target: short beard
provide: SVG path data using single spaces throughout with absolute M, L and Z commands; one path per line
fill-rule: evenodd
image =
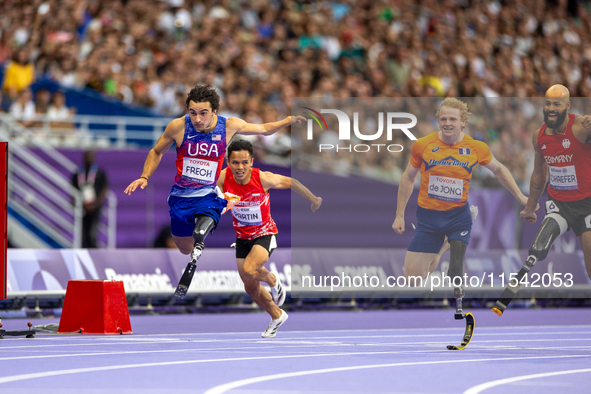
M 544 110 L 543 112 L 544 116 L 544 121 L 547 127 L 551 129 L 554 129 L 558 127 L 563 123 L 566 118 L 567 114 L 567 110 L 565 109 L 564 111 L 557 113 L 557 117 L 555 122 L 550 123 L 548 119 L 548 112 Z

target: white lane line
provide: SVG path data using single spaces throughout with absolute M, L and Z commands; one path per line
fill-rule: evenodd
M 363 342 L 363 338 L 357 338 L 361 341 L 342 345 L 369 346 L 412 346 L 414 347 L 418 345 L 433 346 L 445 345 L 448 341 L 420 341 L 398 342 Z M 75 348 L 80 346 L 95 345 L 95 346 L 102 345 L 127 345 L 144 343 L 149 343 L 153 344 L 155 342 L 133 342 L 129 343 L 100 343 L 78 344 L 46 345 L 14 347 L 6 347 L 1 349 L 21 349 L 30 348 L 37 349 L 41 348 L 70 347 Z M 504 339 L 503 343 L 548 342 L 554 343 L 559 341 L 563 342 L 570 341 L 580 342 L 585 341 L 591 341 L 591 338 L 553 338 L 549 339 L 520 339 L 514 340 Z M 290 342 L 255 340 L 247 340 L 246 344 L 266 346 L 266 349 L 273 347 L 280 349 L 292 347 Z M 216 340 L 208 341 L 188 341 L 167 341 L 166 344 L 181 343 L 185 345 L 207 343 L 222 343 L 230 341 L 220 341 Z M 475 337 L 472 344 L 479 345 L 489 343 L 498 343 L 498 340 L 481 340 Z M 326 345 L 321 342 L 313 345 L 298 345 L 301 347 L 334 346 L 338 346 L 335 344 Z M 217 350 L 215 349 L 205 349 L 200 350 Z M 515 346 L 502 346 L 510 348 Z M 261 347 L 250 347 L 257 348 L 261 349 Z M 240 347 L 245 349 L 247 347 Z
M 411 362 L 384 364 L 364 365 L 345 367 L 331 368 L 303 371 L 297 372 L 283 373 L 264 376 L 240 380 L 220 385 L 207 390 L 204 394 L 222 394 L 230 390 L 248 385 L 272 380 L 326 373 L 378 368 L 406 366 L 444 364 L 448 364 L 472 362 L 501 361 L 515 360 L 560 358 L 583 357 L 590 357 L 587 355 L 578 355 L 576 356 L 546 356 L 524 357 L 499 358 L 477 359 L 455 360 L 432 361 L 418 362 Z
M 463 394 L 477 394 L 481 392 L 490 388 L 498 386 L 515 382 L 533 379 L 543 378 L 552 376 L 556 376 L 570 374 L 591 372 L 591 367 L 586 369 L 582 369 L 562 371 L 542 373 L 536 374 L 526 375 L 509 378 L 501 379 L 481 384 L 473 387 L 463 392 Z
M 57 358 L 71 357 L 102 356 L 133 354 L 140 355 L 154 353 L 185 353 L 190 352 L 213 353 L 223 351 L 240 351 L 261 350 L 257 345 L 250 347 L 205 348 L 183 349 L 152 350 L 142 351 L 124 351 L 85 353 L 74 353 L 60 354 L 1 357 L 0 361 L 10 361 L 28 359 Z M 422 353 L 436 353 L 440 352 L 447 353 L 448 351 L 441 342 L 436 344 L 438 345 L 425 350 L 407 350 L 393 351 L 373 352 L 369 351 L 365 352 L 359 352 L 359 354 L 396 354 L 403 353 L 407 354 Z M 368 344 L 354 344 L 342 343 L 338 344 L 324 345 L 333 348 L 330 350 L 338 350 L 335 348 L 346 348 L 353 347 L 368 346 Z M 309 350 L 309 348 L 318 348 L 316 344 L 300 345 L 283 346 L 277 349 L 284 350 L 288 348 L 304 349 Z M 474 346 L 471 348 L 477 348 L 481 350 L 492 350 L 490 351 L 513 349 L 513 347 L 498 347 L 491 348 Z M 544 350 L 557 349 L 563 350 L 570 347 L 561 346 L 555 348 L 549 347 L 539 348 Z M 520 347 L 514 349 L 526 350 L 531 349 Z M 577 348 L 588 349 L 588 346 L 575 347 Z M 381 344 L 371 344 L 371 346 L 378 346 Z M 415 348 L 417 343 L 412 343 Z
M 317 339 L 321 340 L 332 339 L 362 339 L 385 338 L 408 338 L 431 337 L 448 337 L 456 335 L 458 328 L 454 328 L 454 332 L 443 334 L 418 334 L 396 335 L 349 336 L 337 336 L 315 337 L 289 337 L 284 339 L 295 340 L 312 340 Z M 511 336 L 509 335 L 520 336 L 545 335 L 571 335 L 575 334 L 590 335 L 591 331 L 571 332 L 543 332 L 545 333 L 527 332 L 501 333 L 482 333 L 478 330 L 478 336 Z M 282 335 L 290 332 L 281 332 Z M 241 339 L 233 339 L 233 341 L 238 341 Z
M 282 333 L 297 334 L 320 333 L 337 333 L 362 332 L 360 333 L 374 332 L 381 333 L 379 332 L 414 331 L 432 331 L 455 330 L 457 329 L 453 327 L 427 328 L 420 328 L 402 328 L 380 329 L 373 329 L 321 330 L 290 330 L 292 331 L 282 330 Z M 534 328 L 537 330 L 541 329 L 590 328 L 591 324 L 583 324 L 579 325 L 554 325 L 532 326 L 479 326 L 480 330 L 520 330 L 521 333 L 525 327 L 529 329 Z M 133 334 L 136 335 L 164 336 L 177 335 L 181 336 L 190 335 L 217 336 L 225 335 L 245 335 L 260 334 L 260 332 L 257 331 L 253 332 L 234 332 L 188 333 L 181 333 L 169 334 L 165 333 L 155 334 Z
M 211 353 L 223 351 L 249 351 L 253 349 L 260 350 L 261 348 L 257 346 L 247 347 L 207 348 L 154 350 L 140 351 L 117 351 L 111 352 L 77 353 L 20 356 L 8 357 L 0 357 L 0 361 L 8 361 L 32 359 L 62 358 L 67 357 L 106 356 L 119 355 L 139 355 L 155 353 L 187 353 L 192 352 Z M 530 348 L 524 347 L 500 346 L 488 347 L 475 345 L 470 348 L 476 350 L 493 352 L 500 350 L 516 349 L 525 351 L 528 350 L 561 350 L 570 349 L 574 350 L 579 349 L 584 350 L 588 350 L 589 346 L 575 346 L 567 347 L 563 346 L 555 347 Z M 422 350 L 410 350 L 375 352 L 360 352 L 357 354 L 393 354 L 404 353 L 408 354 L 419 353 L 432 353 L 443 352 L 447 353 L 447 350 L 440 349 L 436 349 L 435 346 L 444 348 L 442 343 L 433 343 L 432 349 Z M 370 344 L 331 343 L 322 345 L 333 348 L 342 348 L 366 346 L 370 347 L 385 345 L 380 343 Z M 298 345 L 282 346 L 276 349 L 284 350 L 288 348 L 307 349 L 311 347 L 318 348 L 317 344 L 303 345 Z M 415 348 L 417 343 L 412 344 Z M 334 353 L 337 354 L 346 354 L 344 353 Z
M 140 344 L 185 343 L 206 343 L 249 342 L 256 343 L 261 342 L 260 333 L 257 332 L 255 338 L 213 339 L 193 339 L 169 338 L 159 340 L 147 337 L 145 338 L 124 338 L 118 339 L 108 338 L 83 338 L 80 336 L 73 340 L 88 341 L 88 342 L 72 344 L 59 344 L 14 346 L 4 347 L 0 348 L 0 352 L 5 349 L 45 348 L 50 347 L 81 346 L 116 345 L 129 344 Z M 363 336 L 342 336 L 320 337 L 287 337 L 283 339 L 262 342 L 279 344 L 282 341 L 294 341 L 299 340 L 303 341 L 337 339 L 355 339 L 360 340 L 384 338 L 414 338 L 445 337 L 456 336 L 456 332 L 447 334 L 431 334 L 385 335 Z M 484 333 L 478 332 L 478 337 L 501 335 L 506 336 L 513 335 L 517 336 L 522 335 L 532 336 L 533 335 L 570 335 L 577 334 L 590 335 L 591 331 L 586 332 L 556 332 L 534 333 L 530 332 L 500 333 Z M 516 341 L 557 341 L 556 337 L 548 339 L 514 340 L 503 340 L 507 342 Z M 36 338 L 51 341 L 56 340 L 61 341 L 67 338 L 52 338 Z M 591 340 L 588 338 L 570 338 L 565 340 Z M 30 339 L 21 339 L 29 344 Z M 168 336 L 180 335 L 178 334 L 172 334 Z M 283 335 L 289 332 L 282 332 Z M 70 337 L 66 340 L 72 340 Z M 457 331 L 456 327 L 453 331 Z
M 137 354 L 139 355 L 153 353 L 171 353 L 190 352 L 201 351 L 201 349 L 179 349 L 177 350 L 169 350 L 147 351 L 130 351 L 112 352 L 90 353 L 63 354 L 44 355 L 22 356 L 8 357 L 0 358 L 0 361 L 8 361 L 28 359 L 58 358 L 69 357 L 91 356 L 114 355 Z
M 6 349 L 20 349 L 35 348 L 33 349 L 42 348 L 68 347 L 88 346 L 109 345 L 114 345 L 121 346 L 119 345 L 151 344 L 155 344 L 154 340 L 145 342 L 134 341 L 134 342 L 125 343 L 117 342 L 102 342 L 86 343 L 64 344 L 39 345 L 25 346 L 15 346 L 1 347 L 0 351 Z M 179 340 L 175 341 L 164 341 L 159 344 L 181 343 L 196 342 L 198 341 L 184 340 Z
M 513 342 L 523 343 L 524 342 L 547 342 L 570 341 L 591 341 L 591 338 L 558 338 L 554 338 L 542 339 L 517 339 L 513 340 L 505 339 L 503 341 L 504 343 Z M 440 344 L 444 342 L 440 341 L 426 341 L 418 342 L 384 342 L 362 343 L 356 343 L 356 345 L 376 345 L 383 346 L 381 345 L 391 346 L 406 345 L 421 344 L 425 345 L 432 344 Z M 498 343 L 498 340 L 482 340 L 473 338 L 474 343 Z
M 260 350 L 260 347 L 250 347 L 246 348 L 214 348 L 174 349 L 158 350 L 136 351 L 121 351 L 107 352 L 85 353 L 72 353 L 62 354 L 40 355 L 5 357 L 0 357 L 0 361 L 9 361 L 27 359 L 58 358 L 69 357 L 115 355 L 136 354 L 140 355 L 154 353 L 172 353 L 195 352 L 217 352 L 223 350 L 246 350 L 255 349 Z M 296 345 L 292 346 L 285 346 L 280 349 L 291 348 L 299 348 L 297 349 L 312 347 L 318 347 L 315 345 L 304 346 L 300 345 Z M 368 352 L 364 354 L 399 353 L 397 352 L 386 351 L 384 352 Z M 341 347 L 355 346 L 353 345 L 345 344 Z M 425 350 L 419 352 L 429 352 L 432 350 Z M 409 351 L 400 351 L 404 353 Z M 332 347 L 337 347 L 333 345 Z
M 204 363 L 231 361 L 270 360 L 287 359 L 297 358 L 347 356 L 374 354 L 389 354 L 408 353 L 404 352 L 360 352 L 338 353 L 305 354 L 299 355 L 265 356 L 259 356 L 235 358 L 173 361 L 136 364 L 127 364 L 98 367 L 80 368 L 73 369 L 59 370 L 0 377 L 0 384 L 4 383 L 46 377 L 91 372 L 105 371 L 110 370 L 163 366 L 180 365 Z M 568 357 L 584 357 L 578 355 L 574 356 L 558 356 L 553 358 Z M 525 359 L 528 357 L 510 358 L 513 359 Z M 532 357 L 535 358 L 550 358 L 548 357 Z M 494 358 L 486 360 L 498 360 Z M 471 360 L 463 360 L 467 362 Z
M 224 349 L 187 349 L 169 350 L 147 351 L 131 351 L 113 352 L 91 353 L 64 354 L 48 355 L 20 356 L 0 358 L 0 361 L 9 361 L 27 359 L 58 358 L 68 357 L 91 356 L 103 356 L 134 354 L 140 355 L 154 353 L 183 353 L 196 352 L 205 353 L 216 352 L 222 350 L 244 350 L 240 348 L 228 348 Z M 343 353 L 332 353 L 332 355 L 338 355 L 342 354 L 349 355 L 364 355 L 387 354 L 403 354 L 436 353 L 440 352 L 444 353 L 448 353 L 448 349 L 430 349 L 426 350 L 409 350 L 369 352 Z M 302 348 L 302 346 L 291 346 L 295 348 Z M 260 350 L 260 348 L 248 348 L 251 349 L 255 349 Z M 350 347 L 354 345 L 346 345 Z M 308 353 L 308 355 L 314 355 L 309 353 Z
M 336 333 L 359 332 L 363 333 L 372 332 L 378 332 L 415 331 L 433 331 L 456 330 L 454 327 L 434 327 L 430 328 L 399 328 L 377 329 L 361 329 L 317 330 L 291 330 L 293 331 L 282 330 L 282 333 L 289 334 L 327 333 Z M 168 333 L 152 334 L 133 334 L 134 337 L 151 337 L 164 336 L 168 337 L 173 336 L 185 336 L 192 335 L 211 336 L 215 335 L 217 337 L 231 335 L 261 335 L 258 330 L 253 332 L 222 332 L 200 333 L 196 332 L 192 333 L 176 333 L 172 334 Z M 591 324 L 581 324 L 577 325 L 549 325 L 535 326 L 536 330 L 545 329 L 574 328 L 590 328 Z M 479 326 L 479 331 L 486 330 L 509 330 L 513 329 L 522 330 L 525 328 L 532 328 L 533 326 Z M 52 338 L 43 334 L 43 339 L 60 340 L 68 340 L 70 336 L 81 337 L 84 335 L 72 334 L 57 334 Z M 513 335 L 521 335 L 522 331 Z M 543 331 L 536 334 L 545 334 Z M 563 331 L 558 333 L 568 333 Z M 11 339 L 14 341 L 17 339 Z

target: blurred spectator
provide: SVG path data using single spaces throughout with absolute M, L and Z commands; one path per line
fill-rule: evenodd
M 38 128 L 40 129 L 45 125 L 43 120 L 48 111 L 49 103 L 51 99 L 51 94 L 48 90 L 41 88 L 35 94 L 35 100 L 34 98 L 35 106 L 35 121 L 28 127 Z
M 12 116 L 19 121 L 23 126 L 28 127 L 33 125 L 36 113 L 35 104 L 33 101 L 33 95 L 30 89 L 28 87 L 18 95 L 16 99 L 12 104 L 9 111 Z
M 95 162 L 95 156 L 94 152 L 89 150 L 84 153 L 83 164 L 72 177 L 72 185 L 80 190 L 83 203 L 83 207 L 84 213 L 82 225 L 82 248 L 97 248 L 97 241 L 98 227 L 100 222 L 101 210 L 104 201 L 108 191 L 108 183 L 106 174 Z
M 46 115 L 48 110 L 51 99 L 51 93 L 47 90 L 41 87 L 35 94 L 35 111 L 37 116 L 42 116 Z
M 176 92 L 185 92 L 197 83 L 210 83 L 218 88 L 223 99 L 221 110 L 256 123 L 261 120 L 262 105 L 271 105 L 282 117 L 289 114 L 292 97 L 431 97 L 458 96 L 515 97 L 540 96 L 553 83 L 566 83 L 573 97 L 588 97 L 591 91 L 591 10 L 588 1 L 515 0 L 506 1 L 428 0 L 405 2 L 398 0 L 337 0 L 330 2 L 299 0 L 282 1 L 172 0 L 159 1 L 127 0 L 76 1 L 72 0 L 14 2 L 1 17 L 0 62 L 10 52 L 27 64 L 29 47 L 38 73 L 68 86 L 88 87 L 130 103 L 146 106 L 166 115 L 184 114 L 183 98 Z M 363 159 L 363 163 L 347 162 L 347 167 L 367 173 L 387 172 L 398 161 L 378 156 Z M 496 126 L 488 126 L 478 131 L 489 142 L 508 131 Z M 511 136 L 525 150 L 531 149 L 530 136 Z M 277 144 L 263 149 L 282 149 L 283 139 L 276 139 Z
M 64 93 L 60 91 L 56 91 L 53 96 L 47 112 L 47 117 L 51 127 L 51 133 L 59 136 L 62 138 L 73 137 L 74 125 L 71 121 L 72 117 L 75 113 L 75 108 L 68 108 L 66 105 L 66 97 Z
M 35 81 L 34 66 L 29 57 L 29 53 L 27 47 L 21 47 L 15 53 L 13 59 L 5 70 L 3 85 L 3 91 L 12 99 L 16 98 L 19 94 L 29 87 Z
M 0 66 L 8 62 L 11 57 L 12 53 L 12 47 L 8 42 L 8 33 L 9 32 L 5 31 L 4 32 L 0 32 Z
M 53 128 L 54 127 L 63 127 L 60 122 L 67 120 L 70 120 L 72 116 L 75 112 L 75 108 L 68 108 L 66 105 L 66 98 L 64 93 L 60 91 L 56 91 L 51 99 L 51 104 L 48 109 L 47 114 Z

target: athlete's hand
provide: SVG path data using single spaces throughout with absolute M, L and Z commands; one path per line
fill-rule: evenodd
M 535 212 L 530 212 L 524 209 L 524 210 L 520 212 L 520 217 L 523 218 L 524 222 L 529 223 L 535 223 L 537 220 L 537 214 L 536 216 Z M 539 205 L 538 203 L 538 207 L 539 209 Z
M 222 212 L 222 214 L 223 214 L 231 210 L 234 206 L 234 205 L 240 201 L 240 197 L 234 194 L 228 192 L 224 192 L 223 195 L 227 202 L 227 205 Z
M 306 122 L 307 119 L 303 116 L 299 115 L 295 116 L 291 116 L 290 119 L 292 124 L 294 123 L 301 124 L 305 122 Z
M 524 206 L 524 207 L 527 206 L 528 197 L 524 195 L 522 195 L 519 199 L 520 204 Z M 534 211 L 536 211 L 538 210 L 540 206 L 538 202 Z
M 315 197 L 315 199 L 312 203 L 311 208 L 312 212 L 314 212 L 321 206 L 322 202 L 322 198 L 318 197 Z
M 401 218 L 399 218 L 397 217 L 394 222 L 392 226 L 393 230 L 397 233 L 399 234 L 403 234 L 405 231 L 405 222 L 403 217 Z
M 139 187 L 144 190 L 147 185 L 148 185 L 148 181 L 146 179 L 142 178 L 138 178 L 138 179 L 134 181 L 125 189 L 124 193 L 129 195 L 133 192 Z

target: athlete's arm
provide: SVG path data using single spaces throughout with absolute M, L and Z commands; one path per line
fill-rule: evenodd
M 284 119 L 276 122 L 260 124 L 252 124 L 238 118 L 229 118 L 226 123 L 227 125 L 226 131 L 228 142 L 234 134 L 251 135 L 271 135 L 283 128 L 295 123 L 300 124 L 306 121 L 306 118 L 302 116 L 289 116 Z
M 497 159 L 493 157 L 491 161 L 486 165 L 483 166 L 491 171 L 502 185 L 523 205 L 526 205 L 527 201 L 527 197 L 521 192 L 509 170 L 501 163 Z
M 219 187 L 222 192 L 224 191 L 223 186 L 224 186 L 224 182 L 227 169 L 226 167 L 225 169 L 221 171 L 220 175 L 217 181 L 217 187 Z
M 532 139 L 535 153 L 534 167 L 530 181 L 530 189 L 528 201 L 523 211 L 520 212 L 520 216 L 528 223 L 534 223 L 537 219 L 535 212 L 538 202 L 545 189 L 547 178 L 548 167 L 538 145 L 538 139 L 539 129 L 534 135 Z
M 576 116 L 575 121 L 572 128 L 573 133 L 578 140 L 583 143 L 591 144 L 591 116 L 586 115 L 584 116 Z
M 420 168 L 416 168 L 409 162 L 406 169 L 402 175 L 399 186 L 397 204 L 396 217 L 392 227 L 395 232 L 402 234 L 405 232 L 405 226 L 404 215 L 406 206 L 411 195 L 412 195 L 414 182 Z
M 156 170 L 160 162 L 162 157 L 175 142 L 180 132 L 184 132 L 184 118 L 179 118 L 170 122 L 154 147 L 149 152 L 144 165 L 141 177 L 132 182 L 123 192 L 129 195 L 139 187 L 143 189 L 147 186 L 148 180 Z
M 297 193 L 311 202 L 311 210 L 314 212 L 322 205 L 322 198 L 315 196 L 310 190 L 297 180 L 293 178 L 287 177 L 269 172 L 264 172 L 260 171 L 260 177 L 262 186 L 267 191 L 270 189 L 290 189 Z

